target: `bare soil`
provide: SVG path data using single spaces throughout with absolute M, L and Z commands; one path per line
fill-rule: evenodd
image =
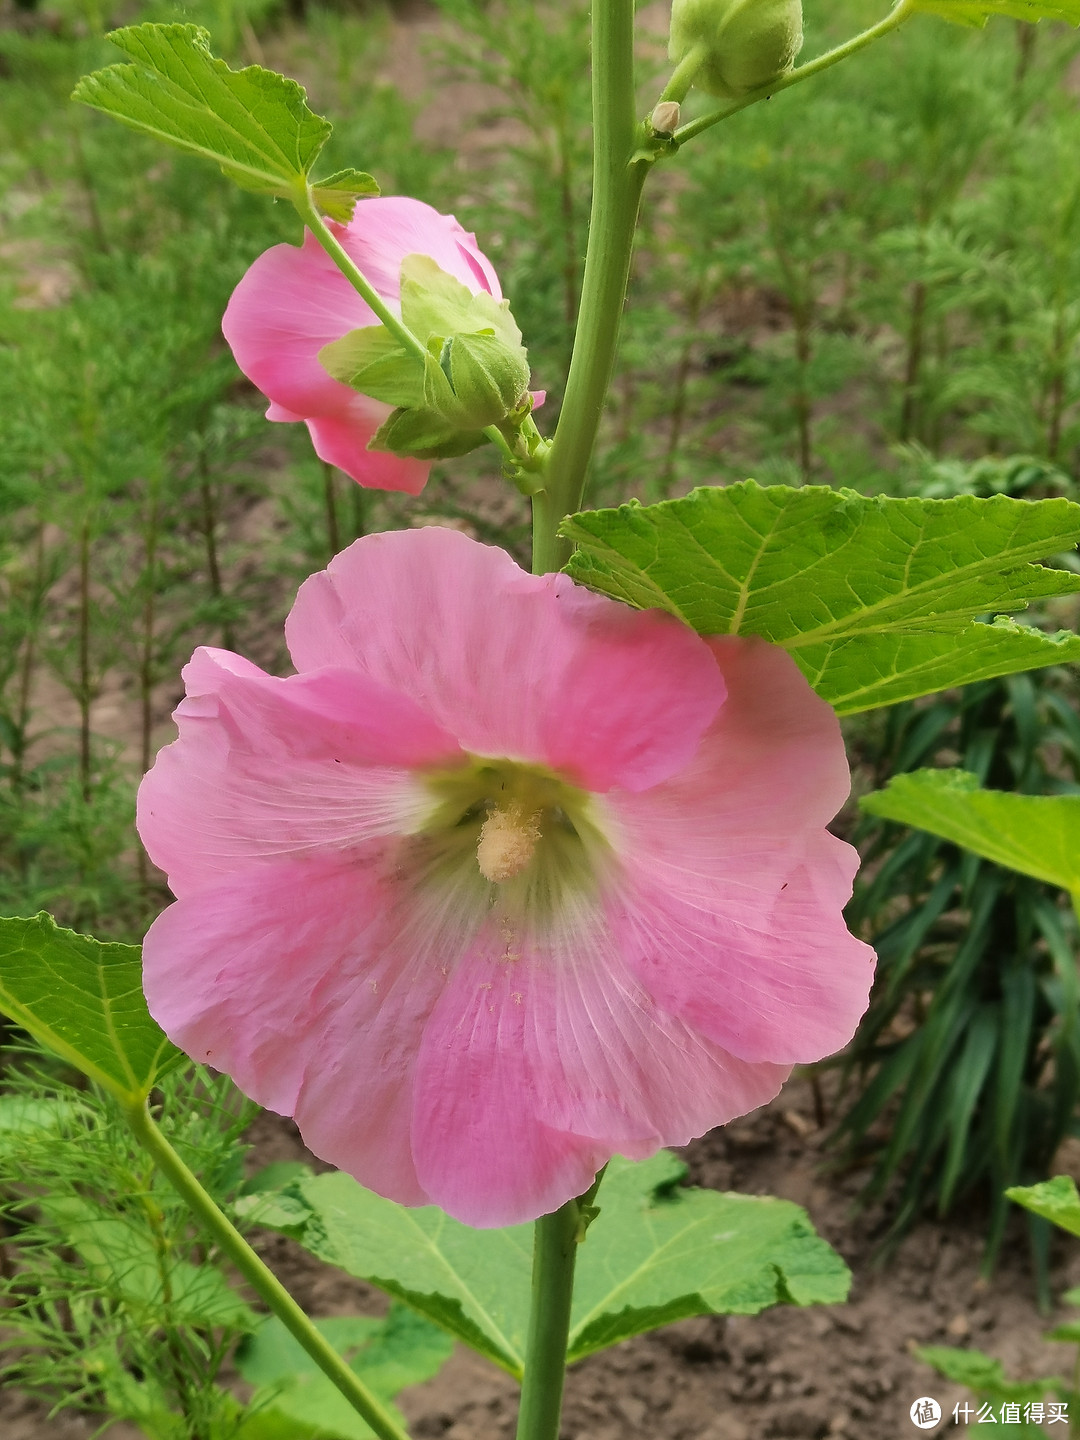
M 808 1082 L 797 1075 L 772 1105 L 692 1144 L 684 1152 L 693 1184 L 782 1196 L 806 1207 L 819 1232 L 846 1258 L 854 1277 L 850 1303 L 835 1307 L 778 1307 L 755 1317 L 702 1317 L 679 1323 L 579 1363 L 568 1375 L 563 1431 L 566 1440 L 854 1440 L 915 1436 L 908 1409 L 917 1397 L 931 1394 L 943 1407 L 943 1420 L 933 1434 L 963 1433 L 951 1420 L 953 1405 L 966 1398 L 961 1388 L 941 1380 L 910 1352 L 916 1344 L 972 1345 L 996 1356 L 1015 1379 L 1069 1371 L 1071 1352 L 1040 1339 L 1054 1319 L 1037 1312 L 1022 1223 L 1010 1234 L 995 1276 L 980 1278 L 983 1215 L 971 1212 L 949 1223 L 923 1222 L 884 1266 L 873 1257 L 888 1217 L 881 1211 L 852 1215 L 852 1199 L 862 1176 L 826 1168 Z M 459 1346 L 438 1377 L 401 1395 L 399 1402 L 418 1440 L 503 1440 L 513 1434 L 517 1387 L 490 1363 Z M 370 1287 L 320 1263 L 284 1237 L 264 1234 L 257 1244 L 268 1262 L 313 1315 L 383 1312 L 386 1299 Z M 89 1440 L 100 1421 L 64 1413 L 49 1419 L 47 1406 L 11 1391 L 0 1395 L 0 1435 L 5 1440 Z M 309 1157 L 290 1122 L 264 1113 L 253 1127 L 253 1170 L 273 1160 Z M 1054 1253 L 1053 1294 L 1080 1283 L 1080 1248 L 1069 1242 Z M 137 1440 L 138 1432 L 124 1424 L 107 1431 L 112 1440 Z

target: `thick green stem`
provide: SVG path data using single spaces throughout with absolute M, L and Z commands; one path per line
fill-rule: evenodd
M 536 574 L 560 568 L 570 549 L 555 533 L 562 518 L 580 507 L 600 420 L 614 365 L 621 316 L 625 301 L 640 195 L 650 163 L 633 159 L 637 143 L 633 68 L 634 0 L 593 0 L 593 193 L 579 320 L 562 411 L 545 468 L 545 488 L 533 498 L 533 569 Z
M 552 1214 L 542 1217 L 535 1222 L 531 1309 L 516 1440 L 557 1440 L 562 1402 L 576 1254 L 581 1237 L 582 1204 L 574 1199 Z
M 736 100 L 677 129 L 672 137 L 676 144 L 681 144 L 741 110 L 814 76 L 898 28 L 912 14 L 912 0 L 898 0 L 891 13 L 875 25 L 823 55 L 747 93 Z
M 322 1336 L 305 1313 L 215 1203 L 154 1123 L 145 1104 L 125 1106 L 125 1115 L 138 1140 L 227 1257 L 328 1378 L 381 1440 L 409 1440 L 407 1435 L 382 1404 Z
M 303 198 L 297 197 L 293 201 L 304 223 L 323 248 L 382 323 L 405 348 L 422 357 L 426 354 L 423 344 L 403 323 L 373 287 L 342 246 L 311 200 L 310 195 L 305 194 Z

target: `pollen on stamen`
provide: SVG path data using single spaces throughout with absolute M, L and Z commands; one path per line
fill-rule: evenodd
M 477 849 L 477 864 L 484 878 L 494 883 L 501 883 L 521 873 L 532 859 L 540 836 L 538 813 L 525 811 L 520 805 L 512 805 L 504 809 L 496 809 L 489 814 L 481 829 Z

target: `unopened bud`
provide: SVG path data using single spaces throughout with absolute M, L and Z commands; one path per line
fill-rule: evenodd
M 681 115 L 681 108 L 679 103 L 674 101 L 661 101 L 655 108 L 650 118 L 651 127 L 656 134 L 664 136 L 671 136 L 679 126 Z
M 695 86 L 719 98 L 734 98 L 768 85 L 790 70 L 803 43 L 801 0 L 674 0 L 672 9 L 669 56 L 677 65 L 695 50 L 702 51 L 702 63 L 692 79 Z

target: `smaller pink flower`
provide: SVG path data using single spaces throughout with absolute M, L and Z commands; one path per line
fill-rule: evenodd
M 317 359 L 322 347 L 355 329 L 379 324 L 378 319 L 307 230 L 301 247 L 282 243 L 265 252 L 252 265 L 233 292 L 221 326 L 241 370 L 269 399 L 268 420 L 306 423 L 317 455 L 365 486 L 418 494 L 426 482 L 431 463 L 367 449 L 368 443 L 392 407 L 361 394 L 331 377 Z M 360 199 L 348 225 L 330 223 L 330 229 L 381 297 L 398 310 L 401 262 L 410 254 L 424 254 L 475 293 L 486 291 L 501 300 L 498 278 L 474 239 L 452 216 L 443 215 L 422 202 L 404 196 Z
M 285 631 L 298 674 L 279 680 L 228 651 L 199 649 L 187 669 L 177 742 L 163 750 L 139 791 L 139 833 L 178 898 L 153 924 L 144 943 L 144 984 L 151 1012 L 175 1042 L 269 1108 L 295 1117 L 310 1148 L 379 1193 L 411 1206 L 434 1203 L 468 1224 L 496 1227 L 536 1218 L 582 1192 L 613 1153 L 642 1159 L 663 1145 L 678 1145 L 771 1099 L 794 1064 L 820 1059 L 848 1041 L 867 1002 L 874 953 L 846 930 L 842 915 L 858 856 L 824 828 L 848 794 L 849 777 L 837 720 L 784 651 L 755 638 L 702 638 L 667 614 L 635 611 L 555 575 L 525 575 L 505 553 L 441 528 L 366 536 L 302 586 Z

